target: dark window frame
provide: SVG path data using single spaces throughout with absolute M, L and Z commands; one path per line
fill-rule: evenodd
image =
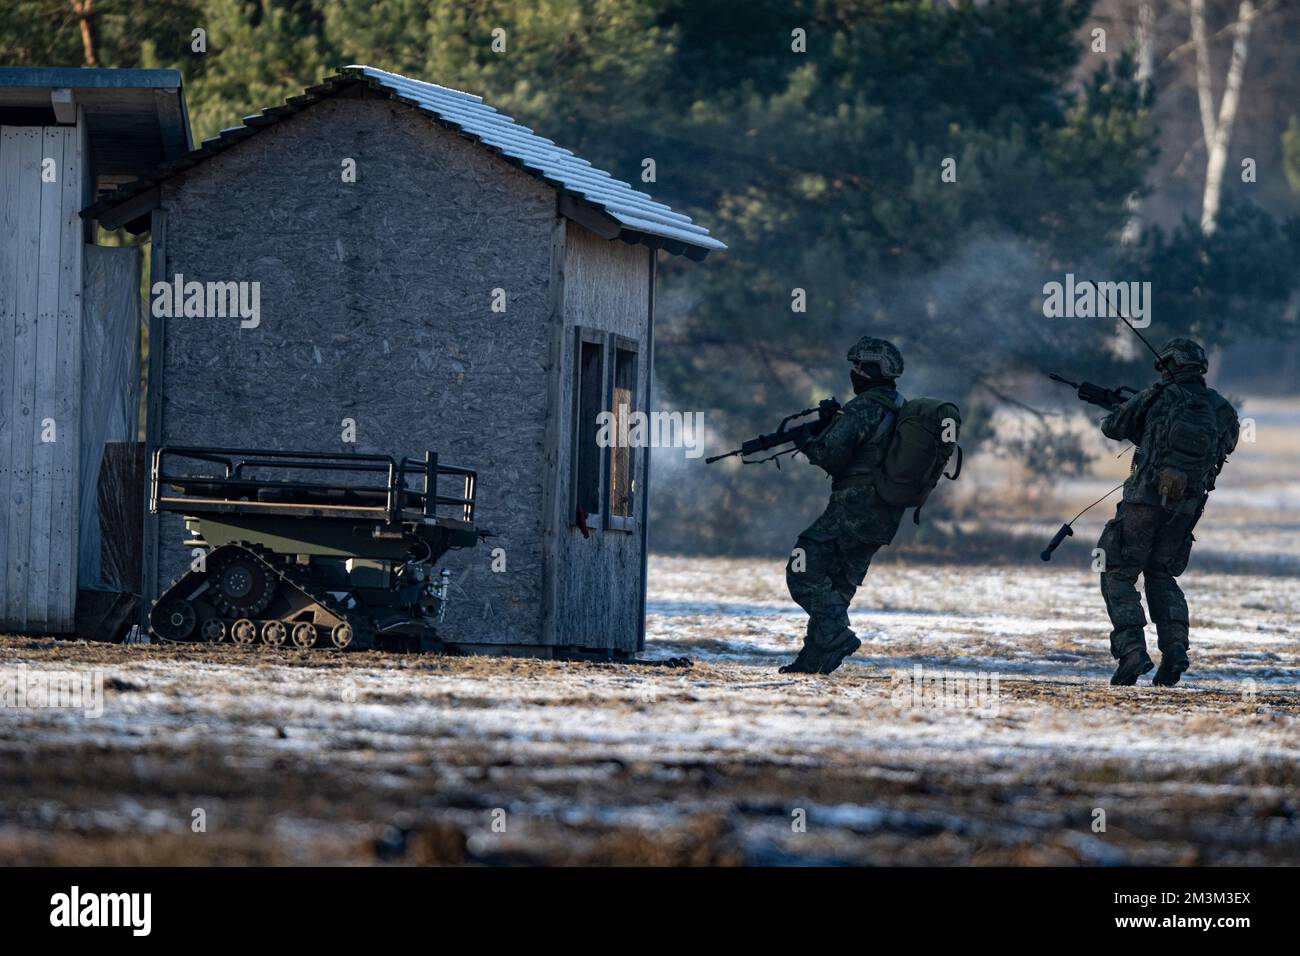
M 571 528 L 578 525 L 577 513 L 579 506 L 595 502 L 596 510 L 588 509 L 588 526 L 592 531 L 605 526 L 600 517 L 606 513 L 606 467 L 602 450 L 597 444 L 587 455 L 594 454 L 594 476 L 588 476 L 583 467 L 584 457 L 583 434 L 583 395 L 587 369 L 584 357 L 585 346 L 594 346 L 598 349 L 597 378 L 594 388 L 597 415 L 603 409 L 610 386 L 608 333 L 588 327 L 576 326 L 574 330 L 571 419 L 572 425 L 570 469 L 570 496 L 569 521 Z M 594 477 L 595 485 L 594 494 L 589 498 L 584 495 L 584 477 Z M 595 431 L 589 439 L 595 444 Z
M 631 485 L 631 506 L 627 515 L 617 515 L 613 513 L 611 498 L 613 491 L 613 460 L 615 448 L 611 446 L 605 449 L 604 470 L 604 525 L 606 529 L 631 533 L 637 530 L 636 510 L 638 493 L 637 478 L 643 450 L 636 447 L 628 448 L 627 471 Z M 631 381 L 632 401 L 629 407 L 631 413 L 640 411 L 641 397 L 640 379 L 641 369 L 641 344 L 635 339 L 612 333 L 609 336 L 606 358 L 609 368 L 607 379 L 606 403 L 607 409 L 616 413 L 615 394 L 619 353 L 630 353 L 632 366 Z

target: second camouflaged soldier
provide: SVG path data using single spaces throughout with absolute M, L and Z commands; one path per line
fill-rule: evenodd
M 1185 570 L 1194 538 L 1192 533 L 1226 459 L 1238 442 L 1239 420 L 1230 403 L 1204 383 L 1208 362 L 1203 348 L 1189 339 L 1171 339 L 1159 352 L 1162 381 L 1138 393 L 1102 421 L 1101 429 L 1108 438 L 1131 441 L 1137 446 L 1130 475 L 1115 517 L 1107 523 L 1098 544 L 1106 559 L 1100 585 L 1112 625 L 1111 653 L 1119 662 L 1111 684 L 1129 686 L 1154 666 L 1146 647 L 1144 628 L 1146 621 L 1136 587 L 1139 574 L 1144 576 L 1148 608 L 1156 627 L 1162 660 L 1152 683 L 1172 687 L 1189 667 L 1189 615 L 1185 598 L 1175 579 Z
M 905 509 L 887 504 L 874 489 L 874 477 L 881 464 L 897 407 L 902 404 L 894 383 L 904 369 L 900 351 L 888 341 L 868 336 L 859 340 L 848 352 L 855 398 L 845 404 L 828 427 L 800 449 L 810 461 L 832 477 L 832 492 L 825 512 L 800 535 L 787 566 L 787 585 L 792 598 L 810 615 L 803 647 L 794 662 L 780 668 L 781 673 L 832 673 L 861 643 L 849 626 L 848 608 L 877 550 L 893 541 Z

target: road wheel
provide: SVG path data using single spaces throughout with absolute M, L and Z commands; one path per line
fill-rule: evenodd
M 187 600 L 175 600 L 168 603 L 157 610 L 154 615 L 153 627 L 161 638 L 171 641 L 186 641 L 196 629 L 197 617 L 194 608 Z
M 304 649 L 312 648 L 316 643 L 318 638 L 317 630 L 314 624 L 307 622 L 301 622 L 294 625 L 292 632 L 292 639 L 295 646 Z
M 236 621 L 231 629 L 231 637 L 235 643 L 243 645 L 251 645 L 257 639 L 257 628 L 253 621 L 243 618 Z
M 284 624 L 278 620 L 267 620 L 262 626 L 262 642 L 269 646 L 276 647 L 283 645 L 287 637 L 287 630 Z

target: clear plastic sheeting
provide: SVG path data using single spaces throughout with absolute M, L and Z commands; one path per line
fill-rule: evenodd
M 97 491 L 105 443 L 135 441 L 138 419 L 141 303 L 140 292 L 140 251 L 138 247 L 85 246 L 84 255 L 80 477 L 79 488 L 80 506 L 78 578 L 80 588 L 102 587 L 102 533 Z

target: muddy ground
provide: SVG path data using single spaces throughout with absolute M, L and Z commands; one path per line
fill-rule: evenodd
M 779 562 L 656 559 L 652 566 L 651 656 L 691 655 L 691 669 L 473 658 L 248 650 L 225 646 L 126 646 L 25 638 L 0 638 L 0 673 L 76 670 L 104 677 L 103 713 L 10 706 L 0 714 L 0 863 L 492 863 L 1244 864 L 1300 862 L 1300 645 L 1294 633 L 1300 586 L 1293 578 L 1188 575 L 1216 622 L 1199 630 L 1192 674 L 1176 689 L 1109 688 L 1105 633 L 1096 623 L 1095 579 L 1070 571 L 882 567 L 873 590 L 875 606 L 853 614 L 865 647 L 831 678 L 778 675 L 800 622 L 783 598 Z M 903 682 L 917 666 L 977 675 L 976 694 L 942 703 Z

